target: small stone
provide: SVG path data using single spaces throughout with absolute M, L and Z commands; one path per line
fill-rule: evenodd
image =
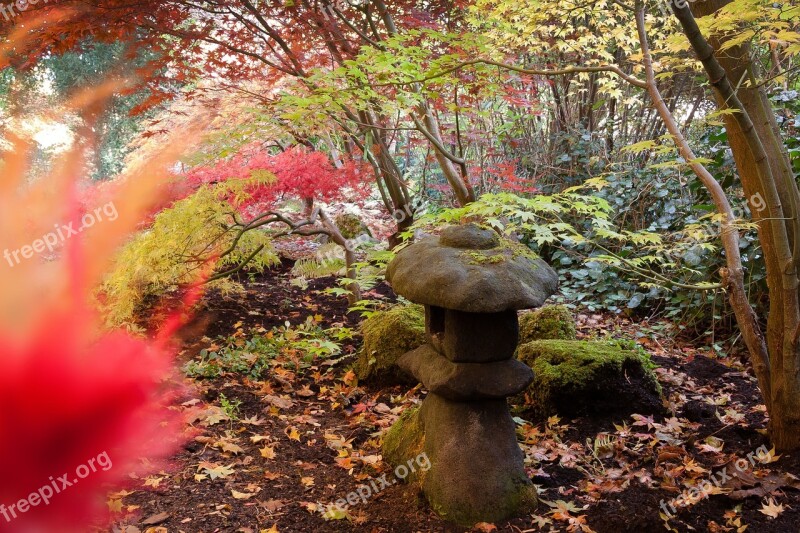
M 470 401 L 480 399 L 502 399 L 523 391 L 534 379 L 532 370 L 526 365 L 518 360 L 510 359 L 505 361 L 479 364 L 473 363 L 454 363 L 434 350 L 430 345 L 426 345 L 403 355 L 398 361 L 399 367 L 422 383 L 430 392 L 455 401 Z
M 497 233 L 491 229 L 481 227 L 474 224 L 469 224 L 461 226 L 450 226 L 441 231 L 440 238 L 441 245 L 453 248 L 469 249 L 476 250 L 484 250 L 494 248 L 500 246 L 500 239 Z

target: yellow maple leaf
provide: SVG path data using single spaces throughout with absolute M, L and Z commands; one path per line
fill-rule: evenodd
M 144 484 L 146 486 L 150 486 L 154 488 L 158 488 L 160 484 L 165 478 L 161 477 L 151 477 L 153 476 L 146 478 Z
M 107 501 L 108 510 L 112 513 L 120 513 L 122 510 L 122 501 L 119 499 L 114 499 L 112 498 Z
M 260 450 L 261 456 L 267 459 L 275 459 L 276 455 L 273 447 L 268 446 L 261 449 Z
M 300 434 L 296 427 L 290 426 L 286 431 L 287 436 L 290 440 L 294 440 L 300 442 Z

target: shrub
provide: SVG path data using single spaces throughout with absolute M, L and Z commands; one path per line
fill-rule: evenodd
M 151 227 L 135 236 L 123 249 L 117 258 L 113 269 L 103 282 L 100 298 L 110 326 L 130 325 L 145 308 L 152 298 L 185 285 L 198 282 L 209 264 L 218 268 L 229 268 L 252 256 L 249 267 L 258 270 L 277 263 L 278 258 L 272 248 L 268 234 L 259 230 L 240 233 L 235 212 L 225 197 L 238 192 L 227 184 L 205 186 L 156 215 Z M 226 291 L 234 290 L 239 286 L 227 279 L 220 279 L 208 285 Z M 222 255 L 230 249 L 230 253 Z

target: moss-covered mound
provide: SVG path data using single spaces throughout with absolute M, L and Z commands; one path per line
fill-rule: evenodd
M 565 305 L 554 305 L 540 308 L 520 316 L 520 345 L 537 340 L 549 340 L 553 339 L 576 340 L 576 329 L 575 320 L 570 310 Z
M 335 223 L 345 239 L 354 239 L 362 235 L 367 235 L 372 238 L 371 232 L 358 215 L 350 213 L 345 213 L 338 215 L 335 219 Z
M 518 358 L 533 368 L 535 377 L 533 382 L 519 400 L 539 415 L 548 416 L 555 413 L 567 416 L 594 414 L 612 414 L 625 415 L 633 413 L 651 414 L 663 412 L 660 387 L 652 370 L 654 365 L 647 354 L 633 343 L 612 341 L 540 340 L 521 345 L 518 351 Z
M 424 344 L 426 340 L 425 333 L 425 318 L 424 307 L 417 305 L 399 305 L 384 311 L 378 311 L 362 323 L 363 347 L 353 368 L 360 381 L 381 385 L 416 384 L 414 380 L 403 373 L 395 364 L 401 355 Z

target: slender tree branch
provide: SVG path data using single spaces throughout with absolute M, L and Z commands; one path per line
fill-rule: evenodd
M 721 236 L 727 266 L 720 272 L 727 289 L 731 304 L 752 357 L 757 376 L 765 398 L 771 398 L 770 371 L 770 363 L 766 343 L 755 313 L 750 304 L 744 286 L 744 279 L 739 244 L 739 235 L 735 223 L 735 216 L 729 201 L 722 187 L 705 167 L 697 159 L 661 94 L 656 79 L 646 31 L 644 4 L 641 0 L 637 0 L 635 14 L 638 38 L 641 46 L 646 77 L 646 88 L 654 106 L 664 122 L 680 153 L 708 191 L 719 213 L 723 216 Z M 711 83 L 720 83 L 719 78 Z M 677 8 L 673 2 L 673 10 Z

